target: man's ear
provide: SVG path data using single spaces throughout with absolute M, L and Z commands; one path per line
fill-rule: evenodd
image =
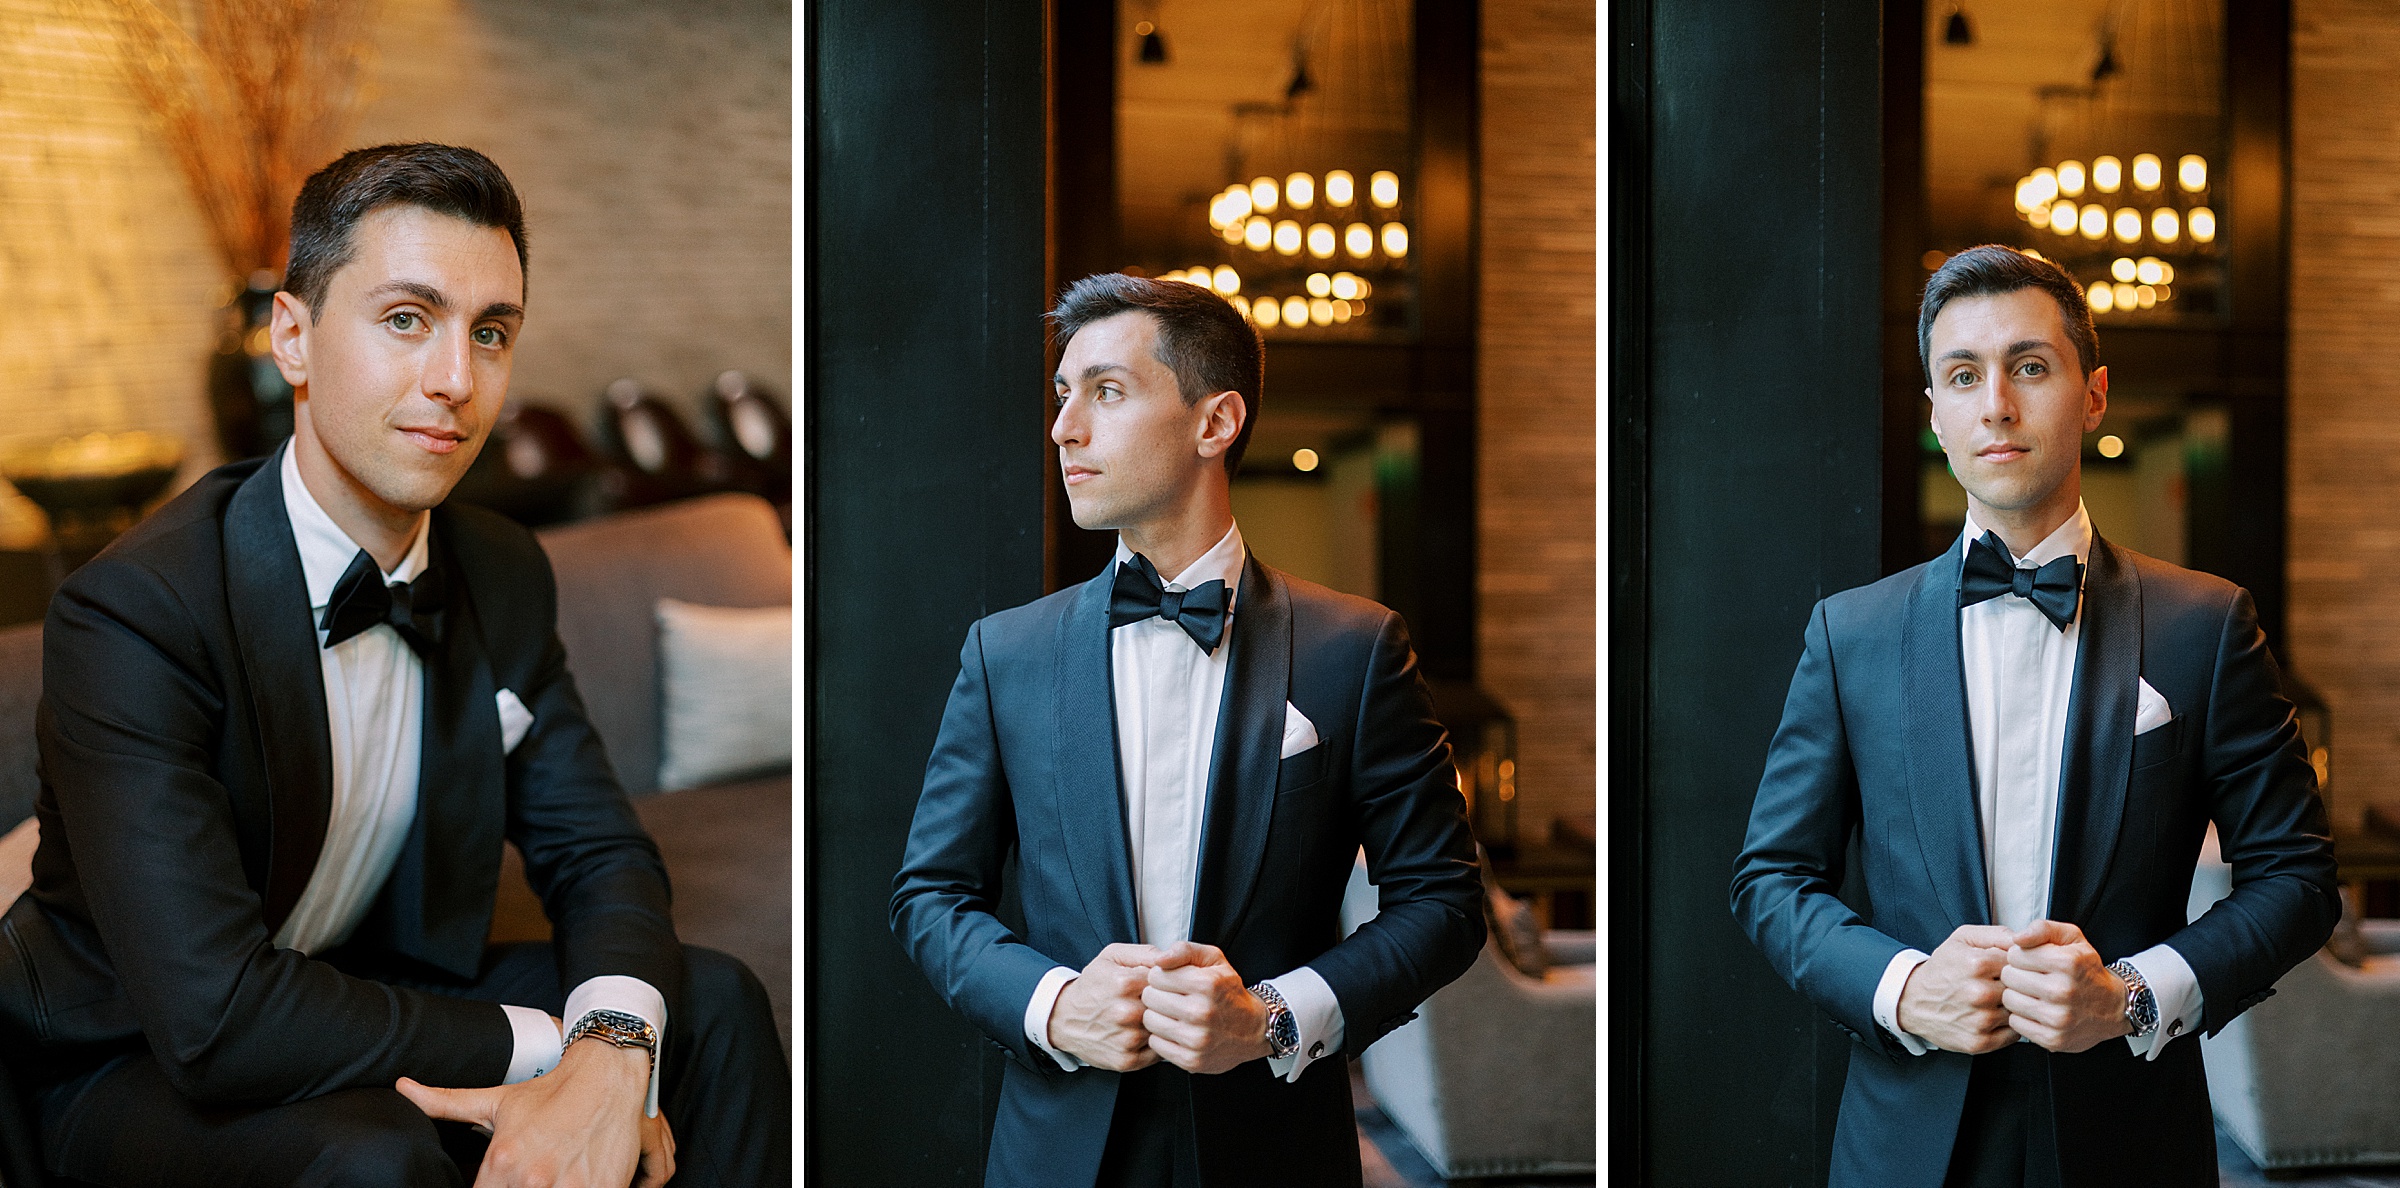
M 1196 446 L 1202 458 L 1217 458 L 1223 456 L 1238 438 L 1248 418 L 1246 402 L 1239 393 L 1229 390 L 1205 397 L 1199 402 L 1200 420 L 1200 435 Z
M 2084 432 L 2088 433 L 2098 429 L 2104 418 L 2107 406 L 2108 373 L 2104 365 L 2094 369 L 2087 382 L 2087 413 Z
M 1922 390 L 1928 402 L 1927 422 L 1937 441 L 1937 445 L 1942 445 L 1946 451 L 1946 443 L 1942 443 L 1938 417 L 1932 407 L 1932 399 L 1930 386 Z
M 287 382 L 297 389 L 306 385 L 309 336 L 313 323 L 309 308 L 289 291 L 279 291 L 274 295 L 268 332 L 270 351 L 278 369 Z

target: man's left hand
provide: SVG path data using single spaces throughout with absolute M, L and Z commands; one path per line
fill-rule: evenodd
M 644 1117 L 651 1060 L 648 1053 L 586 1038 L 569 1046 L 557 1067 L 546 1074 L 517 1084 L 475 1089 L 432 1089 L 404 1076 L 395 1087 L 430 1117 L 470 1123 L 493 1137 L 476 1178 L 476 1185 L 550 1188 L 661 1188 L 674 1173 L 674 1140 L 664 1116 Z
M 2102 960 L 2076 925 L 2044 919 L 2018 932 L 2001 973 L 2002 1005 L 2010 1014 L 2009 1027 L 2046 1050 L 2075 1054 L 2131 1032 L 2126 1019 L 2127 986 Z
M 1143 1026 L 1150 1034 L 1150 1047 L 1166 1061 L 1195 1074 L 1217 1074 L 1271 1053 L 1266 1034 L 1267 1010 L 1217 948 L 1186 941 L 1164 947 L 1142 995 L 1144 1006 Z

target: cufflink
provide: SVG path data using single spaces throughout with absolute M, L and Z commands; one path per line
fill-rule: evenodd
M 1310 1054 L 1311 1060 L 1320 1058 L 1324 1055 L 1325 1047 L 1323 1041 L 1318 1041 L 1311 1045 Z
M 2179 1037 L 2183 1030 L 2183 1021 L 2177 1020 L 2169 1025 L 2167 1035 L 2170 1039 Z

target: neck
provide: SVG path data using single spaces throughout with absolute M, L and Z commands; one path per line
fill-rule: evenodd
M 309 494 L 343 532 L 365 549 L 384 573 L 397 569 L 415 540 L 423 513 L 399 508 L 380 498 L 349 474 L 326 450 L 310 423 L 304 399 L 298 402 L 294 436 L 291 443 L 299 475 Z
M 1172 580 L 1223 539 L 1233 524 L 1228 485 L 1223 482 L 1204 483 L 1168 513 L 1119 528 L 1124 545 L 1130 550 L 1148 558 L 1163 580 Z
M 2037 504 L 2022 508 L 2006 509 L 1990 506 L 1970 495 L 1970 509 L 1976 523 L 1998 535 L 2014 557 L 2023 557 L 2075 516 L 2081 505 L 2079 475 L 2074 475 L 2054 493 Z

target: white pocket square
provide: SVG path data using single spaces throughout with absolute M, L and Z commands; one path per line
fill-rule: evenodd
M 2167 700 L 2145 680 L 2139 682 L 2137 716 L 2135 726 L 2135 732 L 2137 736 L 2167 724 L 2173 719 L 2173 712 Z
M 512 691 L 503 687 L 496 695 L 496 703 L 501 727 L 504 754 L 512 752 L 523 740 L 535 720 L 520 698 Z
M 1311 721 L 1287 700 L 1286 713 L 1279 758 L 1288 758 L 1319 745 L 1320 738 Z

